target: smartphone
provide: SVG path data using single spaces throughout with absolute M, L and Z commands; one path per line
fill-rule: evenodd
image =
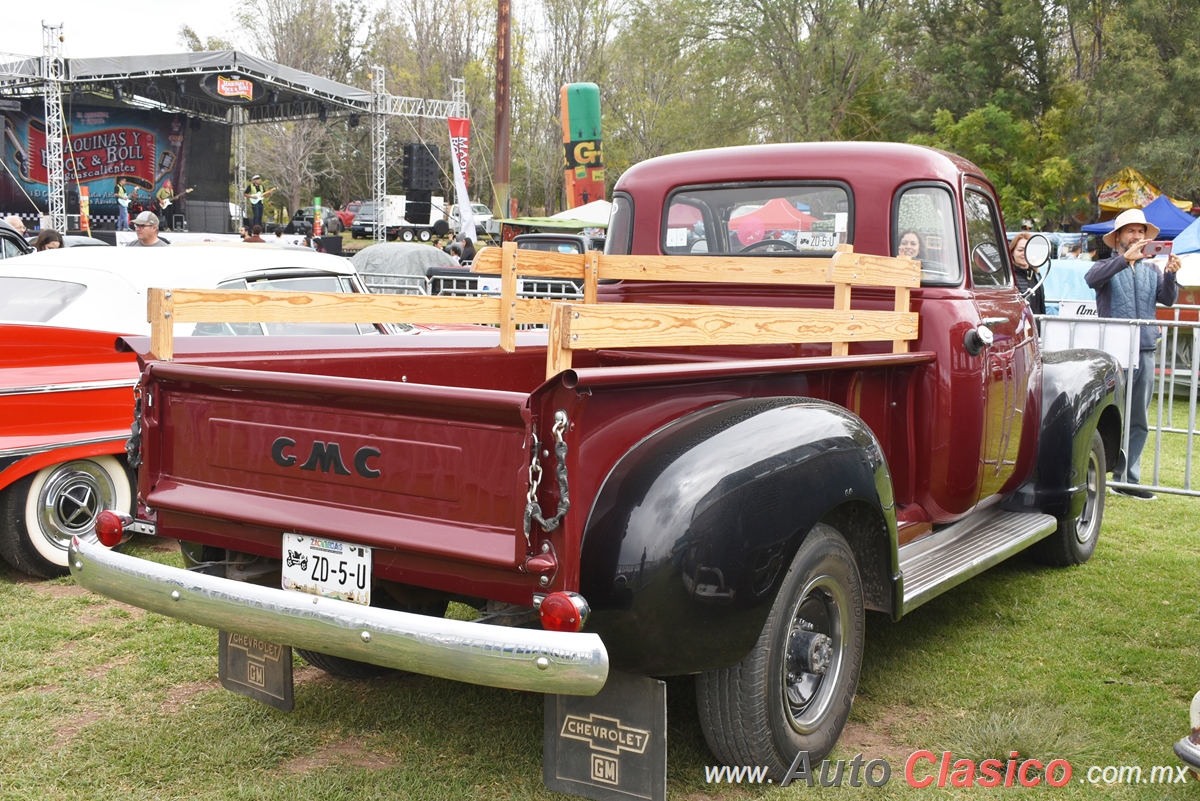
M 1153 258 L 1161 255 L 1163 256 L 1170 255 L 1172 251 L 1172 242 L 1168 241 L 1152 241 L 1142 246 L 1142 249 L 1144 258 Z

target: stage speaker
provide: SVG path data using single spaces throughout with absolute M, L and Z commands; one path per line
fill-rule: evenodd
M 236 218 L 231 215 L 230 204 L 226 202 L 191 200 L 184 207 L 186 229 L 193 232 L 216 233 L 235 233 Z M 175 229 L 179 229 L 178 222 Z
M 410 143 L 405 145 L 403 166 L 405 190 L 434 191 L 440 188 L 439 173 L 439 148 L 435 145 L 428 145 L 421 143 Z
M 333 235 L 318 237 L 321 248 L 324 252 L 334 255 L 342 255 L 342 247 L 343 241 L 341 236 Z
M 405 204 L 405 221 L 417 225 L 428 225 L 432 211 L 431 192 L 427 190 L 414 190 L 410 189 L 406 195 Z

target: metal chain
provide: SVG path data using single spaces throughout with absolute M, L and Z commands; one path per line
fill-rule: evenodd
M 566 460 L 568 451 L 563 435 L 567 426 L 567 417 L 564 411 L 560 410 L 555 413 L 555 423 L 552 430 L 555 440 L 556 476 L 559 487 L 559 501 L 556 515 L 547 520 L 543 517 L 542 510 L 537 499 L 537 492 L 543 470 L 540 464 L 540 444 L 535 432 L 533 436 L 532 445 L 533 454 L 529 470 L 529 479 L 530 483 L 523 523 L 524 534 L 528 547 L 532 547 L 531 536 L 531 522 L 537 522 L 547 533 L 555 530 L 560 524 L 570 506 Z
M 128 465 L 135 470 L 141 466 L 141 456 L 140 452 L 142 421 L 142 385 L 140 381 L 134 388 L 135 411 L 131 429 L 131 435 L 125 445 Z

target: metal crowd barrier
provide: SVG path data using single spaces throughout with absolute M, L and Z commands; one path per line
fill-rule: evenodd
M 1053 350 L 1081 347 L 1098 348 L 1113 354 L 1124 366 L 1126 383 L 1123 405 L 1126 409 L 1132 399 L 1134 370 L 1138 362 L 1140 340 L 1137 329 L 1145 325 L 1158 326 L 1161 332 L 1155 355 L 1154 389 L 1148 414 L 1149 428 L 1147 443 L 1142 455 L 1140 488 L 1158 492 L 1188 496 L 1200 496 L 1200 490 L 1193 488 L 1193 461 L 1195 445 L 1198 390 L 1200 373 L 1197 368 L 1195 341 L 1200 322 L 1182 319 L 1200 312 L 1200 306 L 1179 305 L 1168 309 L 1174 314 L 1171 320 L 1149 319 L 1128 320 L 1090 316 L 1063 316 L 1037 315 L 1043 348 Z M 1169 458 L 1182 449 L 1183 459 L 1180 487 L 1169 483 L 1168 473 L 1176 474 L 1177 470 L 1164 464 L 1164 444 Z M 1176 412 L 1176 397 L 1187 400 L 1186 422 Z M 1127 487 L 1126 476 L 1114 476 L 1109 486 Z M 1124 429 L 1121 448 L 1127 451 L 1129 431 Z M 1184 440 L 1181 449 L 1176 438 Z

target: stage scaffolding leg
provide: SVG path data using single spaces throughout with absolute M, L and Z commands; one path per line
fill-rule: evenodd
M 389 108 L 385 79 L 385 70 L 383 66 L 372 66 L 370 70 L 373 98 L 372 129 L 372 190 L 374 214 L 373 240 L 377 243 L 386 241 L 385 204 L 387 169 L 387 116 Z
M 51 25 L 43 22 L 43 53 L 42 70 L 44 81 L 44 102 L 46 129 L 46 140 L 48 211 L 51 227 L 62 234 L 68 230 L 67 225 L 63 147 L 64 121 L 61 100 L 61 85 L 64 75 L 64 63 L 62 55 L 63 24 Z
M 247 110 L 240 107 L 233 107 L 232 114 L 235 155 L 235 179 L 236 183 L 235 196 L 241 212 L 237 227 L 240 229 L 242 222 L 247 215 L 246 200 L 242 193 L 247 185 L 247 163 L 246 120 Z

